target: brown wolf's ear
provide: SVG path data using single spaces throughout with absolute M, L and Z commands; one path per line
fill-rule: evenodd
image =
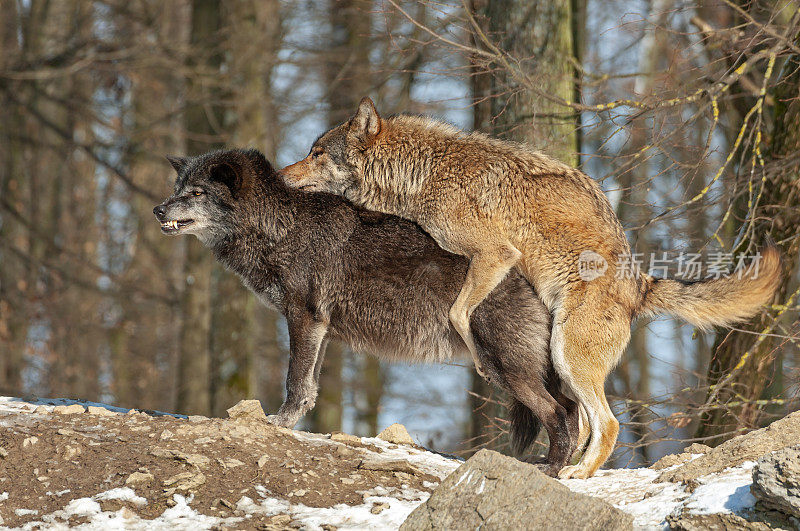
M 351 131 L 364 140 L 368 140 L 377 135 L 380 131 L 381 125 L 380 118 L 373 102 L 369 97 L 364 97 L 360 103 L 357 111 L 351 122 Z
M 186 167 L 187 163 L 187 158 L 175 156 L 167 155 L 165 156 L 177 173 L 180 173 Z
M 210 178 L 213 180 L 221 183 L 228 187 L 233 197 L 237 199 L 242 187 L 242 175 L 241 168 L 238 167 L 238 164 L 230 164 L 226 162 L 221 162 L 211 167 L 209 171 Z

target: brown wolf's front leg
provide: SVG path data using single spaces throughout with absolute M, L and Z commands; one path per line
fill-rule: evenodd
M 483 250 L 472 256 L 464 284 L 455 302 L 451 308 L 449 314 L 451 322 L 464 341 L 471 353 L 476 370 L 482 377 L 488 380 L 486 373 L 479 359 L 470 328 L 470 319 L 474 310 L 503 279 L 520 258 L 521 252 L 510 243 L 506 243 L 494 248 Z
M 318 365 L 321 366 L 320 352 L 327 332 L 327 324 L 314 319 L 309 313 L 304 311 L 297 315 L 291 311 L 287 317 L 290 339 L 290 357 L 286 383 L 287 395 L 277 414 L 268 416 L 268 421 L 273 424 L 286 427 L 293 427 L 306 412 L 313 408 L 316 399 L 318 386 Z

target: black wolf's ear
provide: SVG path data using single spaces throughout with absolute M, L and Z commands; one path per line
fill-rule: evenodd
M 369 97 L 364 97 L 360 102 L 357 112 L 351 121 L 351 131 L 364 140 L 368 140 L 375 136 L 380 132 L 381 124 L 380 118 L 373 102 Z
M 187 158 L 181 157 L 176 156 L 166 155 L 166 158 L 170 163 L 176 172 L 180 174 L 182 170 L 186 167 L 188 160 Z
M 236 198 L 241 190 L 242 184 L 241 172 L 237 165 L 230 164 L 226 162 L 221 162 L 211 167 L 209 173 L 211 180 L 219 182 L 228 187 L 233 197 Z

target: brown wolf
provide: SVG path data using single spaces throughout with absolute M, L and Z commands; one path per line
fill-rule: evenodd
M 471 347 L 469 320 L 473 310 L 515 265 L 534 286 L 552 314 L 551 355 L 558 374 L 587 413 L 591 439 L 580 463 L 561 470 L 561 477 L 589 477 L 611 454 L 619 428 L 605 397 L 604 382 L 629 341 L 631 320 L 640 314 L 671 313 L 701 327 L 729 324 L 754 314 L 772 296 L 780 278 L 780 257 L 774 246 L 763 250 L 759 275 L 752 266 L 739 278 L 734 276 L 692 283 L 655 278 L 624 267 L 631 254 L 622 227 L 598 184 L 582 172 L 520 144 L 494 139 L 479 133 L 467 133 L 426 117 L 406 116 L 380 117 L 370 99 L 363 99 L 354 117 L 318 138 L 306 159 L 281 170 L 287 183 L 298 188 L 337 193 L 369 209 L 394 214 L 419 223 L 444 249 L 471 258 L 466 280 L 449 314 L 454 326 Z M 581 273 L 581 268 L 586 256 L 597 268 L 590 277 Z M 483 372 L 473 348 L 473 357 L 479 372 Z
M 169 158 L 178 174 L 173 195 L 153 209 L 165 234 L 194 234 L 265 303 L 280 310 L 286 318 L 290 337 L 290 354 L 286 400 L 270 421 L 283 426 L 293 426 L 315 404 L 319 375 L 328 339 L 336 339 L 389 360 L 440 362 L 465 355 L 467 348 L 450 324 L 447 311 L 457 295 L 469 263 L 462 257 L 444 251 L 416 225 L 400 218 L 365 210 L 331 194 L 308 194 L 287 188 L 260 152 L 233 150 L 210 153 L 192 158 Z M 517 273 L 507 276 L 474 312 L 471 322 L 480 357 L 497 384 L 508 390 L 513 399 L 510 413 L 512 441 L 520 454 L 535 440 L 541 420 L 551 440 L 546 471 L 553 475 L 565 464 L 575 449 L 578 429 L 578 405 L 563 395 L 549 355 L 550 315 L 529 283 Z

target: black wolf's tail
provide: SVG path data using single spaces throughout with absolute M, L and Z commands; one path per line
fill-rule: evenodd
M 534 415 L 530 409 L 525 406 L 514 397 L 510 397 L 511 403 L 509 409 L 511 442 L 513 451 L 519 456 L 528 449 L 535 441 L 542 427 L 541 421 Z

